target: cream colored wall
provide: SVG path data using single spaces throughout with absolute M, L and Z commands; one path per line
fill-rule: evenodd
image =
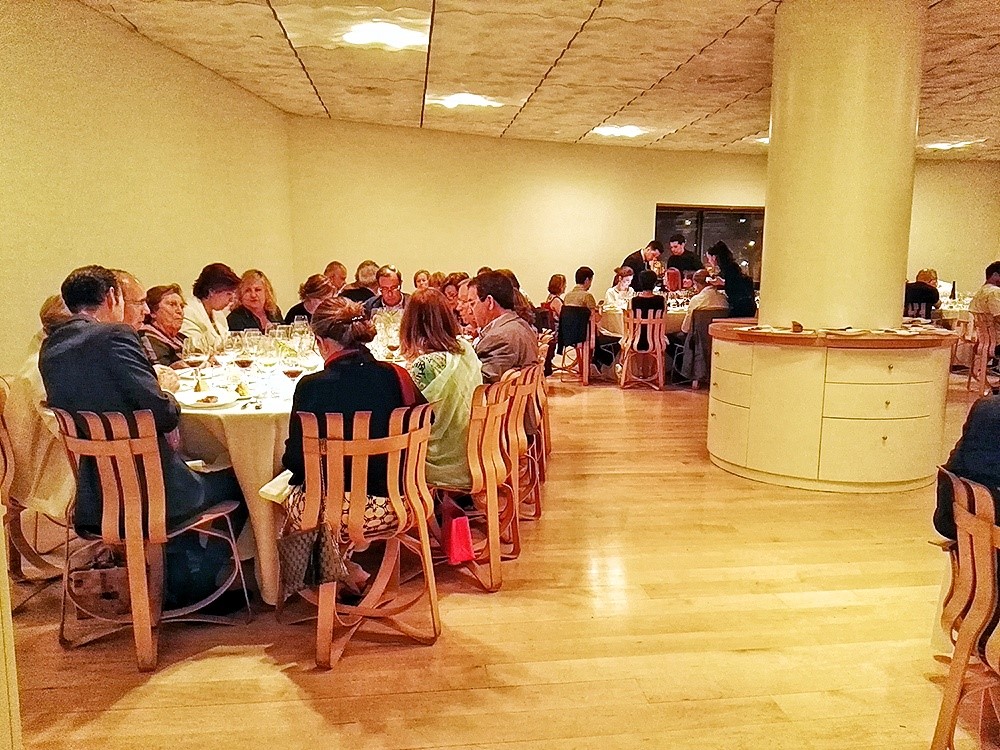
M 144 39 L 73 0 L 4 1 L 4 23 L 0 25 L 0 112 L 0 205 L 4 206 L 0 229 L 0 296 L 4 301 L 5 345 L 0 350 L 0 373 L 14 368 L 37 325 L 37 310 L 44 297 L 55 292 L 69 270 L 90 262 L 133 270 L 146 285 L 176 281 L 188 290 L 201 267 L 212 260 L 229 263 L 238 271 L 258 265 L 271 276 L 285 305 L 294 301 L 285 115 L 198 65 Z
M 626 255 L 652 239 L 656 203 L 762 206 L 767 162 L 762 158 L 500 140 L 435 132 L 297 119 L 290 122 L 293 209 L 297 273 L 302 277 L 321 270 L 328 261 L 340 258 L 351 270 L 366 257 L 399 265 L 409 287 L 413 272 L 422 266 L 431 270 L 475 272 L 481 265 L 512 268 L 533 300 L 544 300 L 548 277 L 563 272 L 571 280 L 576 267 L 587 264 L 596 270 L 595 293 L 599 298 L 610 283 L 612 271 Z
M 991 262 L 1000 260 L 1000 162 L 986 162 L 918 161 L 916 174 L 911 225 L 908 277 L 913 280 L 917 271 L 925 267 L 934 267 L 942 280 L 957 280 L 959 293 L 974 292 L 984 281 L 984 269 Z

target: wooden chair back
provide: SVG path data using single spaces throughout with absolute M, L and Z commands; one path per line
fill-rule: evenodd
M 622 388 L 642 384 L 661 390 L 665 387 L 666 327 L 665 310 L 638 310 L 626 309 L 624 313 L 624 335 L 622 341 L 622 370 L 619 383 Z
M 339 536 L 342 543 L 364 551 L 374 539 L 393 537 L 411 527 L 416 513 L 426 518 L 433 506 L 426 484 L 424 465 L 431 424 L 431 406 L 425 405 L 395 409 L 390 415 L 388 435 L 384 437 L 370 437 L 371 412 L 356 412 L 353 418 L 351 438 L 345 437 L 344 414 L 325 414 L 322 435 L 318 416 L 309 412 L 298 412 L 297 416 L 301 422 L 305 471 L 305 502 L 301 524 L 303 529 L 315 528 L 321 521 L 320 507 L 325 506 L 326 519 Z M 364 528 L 368 494 L 369 458 L 384 457 L 386 463 L 385 478 L 389 506 L 398 520 L 398 526 L 388 531 L 373 533 Z M 349 484 L 345 469 L 348 465 L 351 474 Z
M 994 354 L 998 342 L 993 318 L 989 313 L 974 312 L 970 313 L 972 318 L 975 341 L 972 360 L 967 381 L 967 390 L 971 387 L 975 379 L 977 395 L 987 395 L 990 390 L 988 378 L 989 363 Z
M 547 356 L 549 347 L 554 338 L 555 333 L 551 330 L 545 330 L 539 335 L 538 342 L 538 362 L 544 363 Z
M 594 349 L 596 345 L 597 321 L 590 309 L 585 307 L 564 305 L 560 314 L 557 344 L 557 352 L 563 353 L 567 347 L 573 347 L 576 353 L 572 367 L 583 385 L 589 385 L 590 367 Z
M 997 553 L 1000 549 L 1000 529 L 996 523 L 996 508 L 991 492 L 983 485 L 961 478 L 942 468 L 940 477 L 950 484 L 953 494 L 953 511 L 956 530 L 956 544 L 952 551 L 953 573 L 951 585 L 943 605 L 942 624 L 950 633 L 955 645 L 931 750 L 951 748 L 970 657 L 974 652 L 995 677 L 1000 676 L 1000 636 L 997 632 Z
M 497 383 L 478 386 L 473 394 L 467 453 L 472 479 L 470 493 L 475 499 L 505 480 L 507 472 L 504 457 L 503 432 L 511 394 L 511 385 L 508 380 Z
M 147 410 L 134 412 L 132 425 L 123 413 L 108 413 L 80 412 L 73 415 L 61 409 L 53 409 L 59 426 L 74 475 L 79 483 L 81 462 L 95 462 L 102 495 L 102 512 L 101 535 L 104 542 L 110 545 L 125 545 L 127 540 L 145 540 L 154 544 L 164 544 L 167 539 L 166 506 L 165 489 L 156 426 L 152 413 Z

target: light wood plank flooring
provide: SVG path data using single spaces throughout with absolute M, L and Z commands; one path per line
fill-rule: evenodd
M 159 671 L 140 676 L 127 635 L 66 653 L 56 643 L 57 599 L 54 588 L 15 620 L 26 745 L 30 750 L 157 748 L 328 748 L 622 749 L 627 748 L 926 749 L 937 713 L 945 668 L 934 660 L 930 640 L 945 560 L 930 544 L 933 489 L 888 495 L 837 495 L 771 487 L 728 475 L 710 464 L 705 450 L 707 397 L 703 392 L 623 392 L 607 384 L 585 389 L 553 382 L 552 407 L 554 447 L 542 521 L 524 524 L 524 554 L 506 567 L 503 591 L 490 595 L 473 591 L 448 570 L 439 575 L 444 633 L 435 647 L 356 643 L 331 674 L 314 670 L 312 626 L 281 626 L 267 613 L 245 628 L 172 627 L 161 638 Z M 945 456 L 960 429 L 969 401 L 954 378 Z

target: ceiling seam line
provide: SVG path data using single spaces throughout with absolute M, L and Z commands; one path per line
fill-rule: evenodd
M 330 113 L 323 99 L 298 52 L 291 40 L 284 26 L 272 4 L 271 0 L 267 0 L 267 4 L 287 43 L 293 53 L 316 96 L 328 118 L 332 118 Z
M 641 147 L 647 148 L 658 143 L 664 139 L 698 123 L 706 120 L 735 105 L 770 88 L 771 83 L 764 85 L 756 91 L 750 92 L 735 100 L 726 104 L 711 112 L 701 116 L 690 122 L 663 135 L 651 142 Z
M 775 5 L 775 13 L 780 4 L 780 0 L 768 0 L 752 14 L 745 17 L 737 24 L 706 44 L 685 61 L 680 63 L 650 86 L 640 92 L 599 123 L 595 128 L 605 124 L 610 120 L 617 116 L 630 106 L 660 85 L 669 77 L 701 55 L 712 46 L 746 23 L 749 19 L 758 15 L 766 8 L 771 5 Z M 578 138 L 574 143 L 579 143 L 591 130 Z
M 500 133 L 500 138 L 504 137 L 506 133 L 510 128 L 555 67 L 569 49 L 588 23 L 592 20 L 597 11 L 602 7 L 604 0 L 599 0 L 588 17 L 583 22 L 580 27 L 574 34 L 547 70 L 533 90 L 518 109 L 511 120 Z
M 436 7 L 436 0 L 431 0 L 431 10 L 429 26 L 424 81 L 422 94 L 419 127 L 423 128 L 424 124 L 429 77 L 429 72 Z
M 210 67 L 202 62 L 151 37 L 142 32 L 131 20 L 118 11 L 113 11 L 128 23 L 135 33 L 150 43 L 173 53 L 216 76 L 251 96 L 265 103 L 279 111 L 291 114 L 296 114 L 285 109 L 265 98 L 260 94 L 248 88 L 237 81 Z M 96 10 L 82 0 L 75 1 L 91 10 Z

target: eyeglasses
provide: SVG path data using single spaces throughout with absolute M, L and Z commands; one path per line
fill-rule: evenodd
M 389 287 L 384 286 L 380 286 L 381 291 L 388 292 L 399 291 L 401 287 L 397 284 L 398 285 L 388 286 Z

